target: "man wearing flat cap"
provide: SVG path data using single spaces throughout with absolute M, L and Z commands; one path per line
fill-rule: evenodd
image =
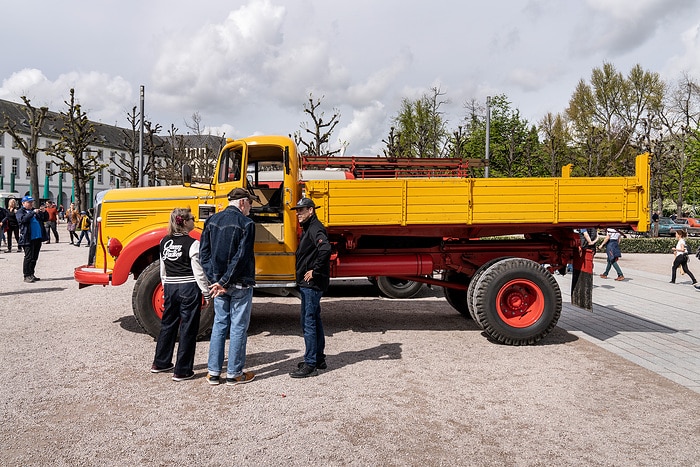
M 47 237 L 44 224 L 39 218 L 37 213 L 34 208 L 34 199 L 30 196 L 24 196 L 22 199 L 22 207 L 16 211 L 16 216 L 19 226 L 20 232 L 18 244 L 24 251 L 23 272 L 24 278 L 24 282 L 31 283 L 41 280 L 34 275 L 42 243 Z
M 253 372 L 244 372 L 246 353 L 247 335 L 252 305 L 253 287 L 255 283 L 255 261 L 254 257 L 255 223 L 248 217 L 252 201 L 259 201 L 258 197 L 243 188 L 236 188 L 228 194 L 229 205 L 222 211 L 213 215 L 206 220 L 200 241 L 200 262 L 209 282 L 211 295 L 214 299 L 215 318 L 210 341 L 207 382 L 212 385 L 220 385 L 227 331 L 230 340 L 225 384 L 234 385 L 250 382 L 255 376 Z
M 325 339 L 321 316 L 321 310 L 320 301 L 329 284 L 330 276 L 330 262 L 331 248 L 325 228 L 317 217 L 315 211 L 318 208 L 310 198 L 302 198 L 293 209 L 297 214 L 297 219 L 303 230 L 296 253 L 296 279 L 301 295 L 301 325 L 303 332 L 305 344 L 304 360 L 298 364 L 297 369 L 289 374 L 293 378 L 304 378 L 318 375 L 318 369 L 327 369 L 325 358 Z

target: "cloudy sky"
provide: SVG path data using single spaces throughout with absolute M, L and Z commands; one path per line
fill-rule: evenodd
M 450 127 L 455 129 L 464 115 L 464 103 L 474 99 L 483 103 L 488 95 L 505 94 L 526 119 L 534 124 L 548 112 L 563 112 L 579 79 L 588 80 L 592 69 L 610 61 L 625 75 L 636 63 L 672 82 L 686 72 L 700 81 L 700 2 L 694 0 L 502 0 L 489 2 L 392 0 L 253 0 L 247 1 L 193 0 L 66 0 L 59 2 L 2 0 L 2 52 L 0 56 L 0 99 L 20 102 L 24 94 L 37 106 L 47 105 L 52 111 L 64 110 L 71 86 L 91 120 L 126 126 L 126 113 L 139 104 L 139 86 L 145 86 L 145 117 L 167 129 L 173 123 L 183 134 L 186 122 L 196 111 L 213 133 L 235 138 L 258 134 L 289 134 L 299 130 L 309 93 L 322 98 L 327 118 L 336 107 L 342 115 L 333 140 L 348 142 L 347 154 L 370 155 L 379 153 L 403 97 L 416 99 L 437 85 L 449 101 L 443 108 Z

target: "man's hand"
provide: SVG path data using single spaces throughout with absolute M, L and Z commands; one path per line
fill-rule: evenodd
M 226 289 L 223 287 L 218 283 L 215 283 L 209 286 L 210 294 L 210 295 L 212 299 L 218 296 L 226 293 Z
M 313 277 L 313 270 L 309 270 L 305 273 L 304 278 L 304 279 L 306 282 L 310 282 Z

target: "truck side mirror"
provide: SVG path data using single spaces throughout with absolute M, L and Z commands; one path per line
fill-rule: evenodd
M 190 186 L 192 182 L 192 173 L 191 168 L 189 165 L 185 164 L 182 167 L 182 175 L 183 185 L 186 186 Z

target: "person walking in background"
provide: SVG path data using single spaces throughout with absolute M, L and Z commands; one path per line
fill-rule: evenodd
M 13 198 L 14 199 L 10 199 L 8 206 L 7 229 L 7 252 L 12 252 L 12 237 L 14 236 L 16 242 L 18 246 L 17 252 L 21 251 L 22 248 L 19 241 L 19 224 L 16 216 L 18 209 L 17 201 Z
M 59 235 L 57 230 L 58 214 L 58 209 L 54 203 L 50 201 L 47 201 L 46 206 L 46 212 L 48 215 L 48 219 L 47 223 L 49 232 L 49 239 L 46 243 L 51 243 L 50 238 L 50 233 L 52 232 L 55 240 L 55 244 L 59 242 Z
M 173 380 L 178 382 L 194 378 L 194 361 L 202 304 L 202 294 L 209 301 L 209 284 L 199 261 L 199 241 L 189 236 L 195 225 L 193 216 L 189 208 L 176 208 L 171 213 L 167 234 L 160 243 L 160 275 L 163 286 L 165 300 L 160 333 L 158 338 L 151 372 L 158 373 L 169 371 L 174 368 Z M 172 360 L 176 341 L 179 332 L 179 343 L 176 362 L 173 367 Z
M 243 188 L 236 188 L 228 194 L 229 204 L 226 209 L 209 217 L 206 221 L 201 235 L 200 260 L 204 271 L 211 285 L 210 289 L 214 302 L 215 317 L 210 340 L 207 381 L 212 385 L 219 384 L 224 359 L 225 341 L 228 333 L 230 339 L 226 377 L 226 384 L 233 385 L 250 382 L 255 378 L 254 372 L 243 372 L 246 356 L 247 334 L 252 306 L 253 287 L 255 283 L 255 260 L 254 256 L 255 224 L 248 216 L 252 202 L 260 199 Z
M 24 282 L 31 283 L 41 280 L 34 275 L 42 243 L 45 239 L 47 235 L 43 223 L 39 218 L 38 213 L 34 208 L 34 199 L 30 196 L 24 196 L 22 199 L 22 207 L 17 211 L 16 216 L 20 229 L 19 244 L 24 250 L 24 259 L 23 266 Z
M 304 360 L 297 365 L 297 369 L 289 374 L 293 378 L 304 378 L 318 375 L 317 369 L 327 369 L 325 358 L 325 337 L 321 317 L 321 307 L 320 303 L 323 293 L 328 289 L 330 278 L 330 262 L 331 248 L 325 229 L 315 213 L 317 207 L 310 198 L 302 198 L 293 209 L 297 214 L 297 219 L 302 229 L 302 233 L 296 253 L 296 279 L 301 295 L 301 324 L 305 345 Z
M 684 230 L 677 230 L 676 233 L 677 244 L 672 250 L 675 255 L 672 268 L 672 275 L 670 283 L 675 283 L 676 279 L 677 270 L 680 266 L 685 273 L 690 277 L 693 285 L 697 287 L 697 283 L 696 279 L 688 267 L 688 250 L 686 242 L 687 232 Z
M 6 236 L 8 219 L 9 211 L 0 205 L 0 249 L 2 246 L 3 241 L 7 245 Z
M 609 228 L 606 231 L 606 236 L 599 247 L 601 249 L 605 248 L 607 259 L 607 264 L 604 273 L 600 275 L 601 278 L 606 279 L 611 267 L 615 269 L 617 276 L 616 281 L 621 281 L 625 279 L 621 269 L 618 263 L 619 258 L 622 256 L 619 244 L 619 240 L 622 235 L 617 229 Z
M 71 203 L 68 210 L 66 212 L 67 230 L 70 236 L 70 244 L 73 245 L 79 241 L 79 238 L 76 232 L 77 227 L 79 220 L 79 215 L 74 203 Z
M 651 218 L 652 222 L 652 237 L 658 237 L 659 235 L 659 225 L 660 219 L 659 212 L 658 210 L 653 213 Z
M 78 220 L 78 226 L 76 230 L 80 230 L 80 236 L 75 244 L 76 247 L 79 247 L 83 238 L 87 239 L 86 240 L 86 246 L 90 247 L 90 235 L 91 219 L 86 211 L 81 211 Z

